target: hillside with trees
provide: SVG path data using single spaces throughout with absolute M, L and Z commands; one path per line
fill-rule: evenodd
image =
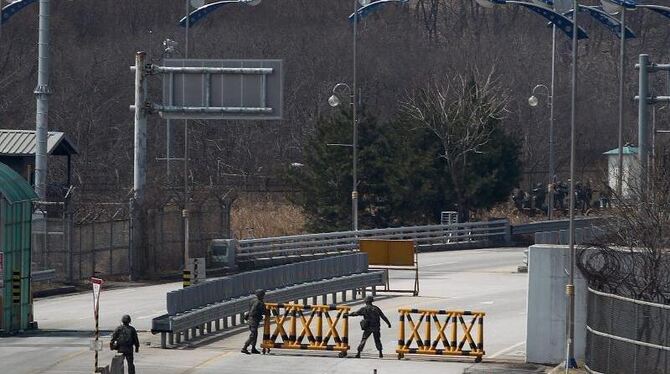
M 364 203 L 372 210 L 398 209 L 394 199 L 411 199 L 417 189 L 438 190 L 454 182 L 437 182 L 432 175 L 446 166 L 444 144 L 428 139 L 429 125 L 407 137 L 401 135 L 412 116 L 403 105 L 412 95 L 436 80 L 464 76 L 473 71 L 490 72 L 505 96 L 505 114 L 497 120 L 494 136 L 511 137 L 490 150 L 490 157 L 516 147 L 525 185 L 546 180 L 548 157 L 548 106 L 528 107 L 527 99 L 536 84 L 550 85 L 551 30 L 543 19 L 519 7 L 503 6 L 485 10 L 470 0 L 415 0 L 404 6 L 391 6 L 361 21 L 359 33 L 358 76 L 365 116 L 361 123 L 361 163 L 372 148 L 383 157 L 364 167 L 370 175 L 383 175 L 388 184 L 362 180 L 377 203 Z M 192 29 L 190 58 L 278 58 L 285 60 L 285 119 L 271 122 L 197 121 L 190 127 L 189 140 L 194 168 L 189 178 L 195 189 L 214 189 L 226 193 L 225 176 L 281 178 L 290 163 L 306 163 L 311 156 L 304 150 L 324 145 L 313 144 L 313 139 L 339 137 L 351 131 L 344 112 L 328 107 L 327 100 L 335 83 L 352 81 L 351 25 L 346 17 L 351 13 L 351 0 L 264 0 L 258 7 L 228 6 L 212 14 Z M 126 201 L 132 186 L 133 133 L 132 114 L 128 109 L 133 100 L 133 76 L 129 69 L 136 51 L 146 50 L 151 61 L 158 64 L 164 56 L 163 40 L 170 38 L 179 43 L 172 57 L 183 56 L 184 30 L 176 23 L 184 14 L 183 0 L 101 0 L 52 2 L 52 65 L 49 128 L 66 132 L 79 148 L 80 154 L 74 160 L 74 178 L 81 200 Z M 578 172 L 598 168 L 604 151 L 617 146 L 618 40 L 593 20 L 582 17 L 590 37 L 579 44 Z M 0 127 L 32 130 L 34 123 L 37 46 L 37 6 L 22 11 L 3 27 L 0 42 Z M 633 67 L 639 53 L 649 53 L 654 61 L 669 61 L 670 22 L 655 13 L 630 12 L 629 23 L 638 37 L 629 41 L 626 68 L 625 141 L 636 142 L 636 72 Z M 557 78 L 555 99 L 557 164 L 561 178 L 567 179 L 569 144 L 569 89 L 570 47 L 568 38 L 560 32 L 557 38 Z M 165 176 L 166 122 L 153 115 L 149 123 L 149 179 L 157 189 L 181 183 L 181 165 L 175 161 L 172 181 Z M 442 201 L 416 201 L 417 214 L 433 220 L 438 209 L 450 209 L 455 200 L 479 208 L 464 196 L 453 198 L 444 190 Z M 350 178 L 348 151 L 340 149 L 318 157 L 340 178 Z M 460 177 L 464 190 L 497 191 L 494 185 L 473 186 L 467 176 Z M 412 158 L 397 157 L 396 149 L 417 147 L 422 141 L 426 142 Z M 178 123 L 175 133 L 176 157 L 182 157 L 183 131 Z M 342 190 L 331 193 L 331 198 L 349 201 L 348 182 Z M 472 158 L 473 169 L 487 168 L 491 160 Z M 51 180 L 64 172 L 64 166 L 52 161 Z M 369 215 L 369 226 L 395 224 Z M 153 80 L 151 94 L 159 99 L 161 82 Z M 407 179 L 406 169 L 418 169 L 422 177 Z M 153 193 L 156 204 L 164 204 L 167 194 Z M 669 110 L 659 112 L 657 122 L 666 124 Z M 666 82 L 658 80 L 653 83 L 658 93 Z M 407 222 L 424 220 L 408 215 Z

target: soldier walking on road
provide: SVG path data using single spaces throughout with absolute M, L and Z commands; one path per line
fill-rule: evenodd
M 357 311 L 349 314 L 349 316 L 362 316 L 361 327 L 363 330 L 363 336 L 357 350 L 356 358 L 360 358 L 361 353 L 365 346 L 367 339 L 372 335 L 373 335 L 376 347 L 379 352 L 379 357 L 383 358 L 381 337 L 380 330 L 380 319 L 385 321 L 389 328 L 391 328 L 391 324 L 380 308 L 372 304 L 374 300 L 372 296 L 368 296 L 364 299 L 366 305 Z
M 265 304 L 263 300 L 265 295 L 265 290 L 260 289 L 255 292 L 257 299 L 251 305 L 249 312 L 245 313 L 245 320 L 247 320 L 249 325 L 250 334 L 241 351 L 243 353 L 248 354 L 252 353 L 257 354 L 261 353 L 256 348 L 259 326 L 266 312 Z M 251 353 L 246 349 L 251 345 Z
M 139 342 L 137 333 L 135 328 L 130 325 L 131 319 L 129 315 L 124 315 L 122 318 L 122 324 L 115 329 L 110 342 L 110 349 L 118 351 L 121 355 L 122 353 L 128 365 L 128 374 L 135 374 L 133 346 L 135 353 L 139 352 Z

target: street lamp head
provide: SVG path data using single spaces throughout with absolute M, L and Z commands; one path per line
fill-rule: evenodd
M 496 5 L 495 4 L 493 1 L 489 0 L 476 0 L 477 3 L 481 6 L 485 8 L 492 8 Z
M 617 14 L 618 12 L 622 10 L 623 6 L 612 1 L 606 0 L 600 0 L 601 3 L 604 11 L 609 14 Z
M 333 95 L 329 97 L 328 102 L 331 107 L 336 107 L 340 105 L 341 101 L 337 95 L 333 94 Z
M 539 103 L 539 99 L 534 95 L 533 95 L 528 98 L 528 104 L 532 107 L 536 107 Z

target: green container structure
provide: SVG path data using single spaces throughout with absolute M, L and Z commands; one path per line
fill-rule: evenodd
M 31 274 L 31 242 L 32 202 L 37 198 L 30 184 L 22 177 L 5 164 L 0 163 L 0 254 L 2 261 L 0 268 L 3 282 L 0 295 L 0 307 L 2 311 L 0 318 L 0 332 L 7 333 L 13 333 L 27 329 L 32 326 L 32 300 L 30 284 Z

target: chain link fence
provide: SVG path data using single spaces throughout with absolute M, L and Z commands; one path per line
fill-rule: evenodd
M 130 226 L 128 212 L 129 205 L 122 203 L 110 203 L 83 210 L 69 209 L 62 203 L 42 203 L 35 207 L 34 221 L 32 234 L 33 254 L 33 271 L 56 269 L 56 281 L 75 282 L 94 276 L 128 276 L 130 271 L 129 251 L 130 245 Z M 183 267 L 184 227 L 180 207 L 170 205 L 159 209 L 153 209 L 148 212 L 145 233 L 145 246 L 142 251 L 141 260 L 142 277 L 152 277 L 178 271 Z M 207 204 L 191 212 L 190 239 L 190 257 L 205 257 L 210 240 L 226 237 L 229 233 L 228 209 L 217 204 Z
M 657 304 L 597 291 L 589 288 L 587 298 L 588 305 L 586 363 L 589 373 L 624 374 L 643 373 L 647 374 L 664 373 L 670 373 L 670 342 L 668 337 L 670 330 L 670 305 Z

